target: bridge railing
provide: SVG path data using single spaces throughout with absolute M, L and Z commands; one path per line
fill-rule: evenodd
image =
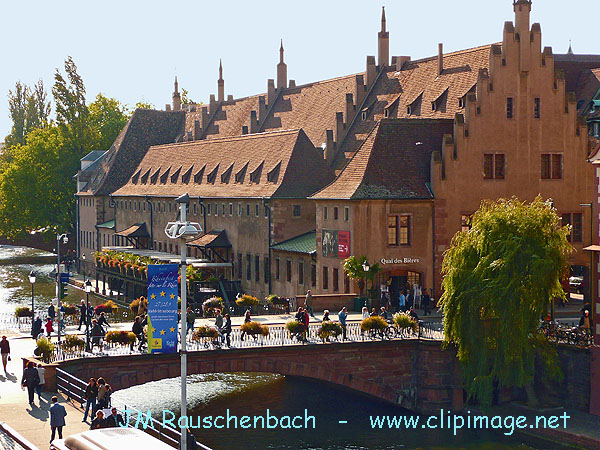
M 112 398 L 110 407 L 116 407 L 118 411 L 123 417 L 129 427 L 134 427 L 139 423 L 138 419 L 144 422 L 148 421 L 148 426 L 143 426 L 141 429 L 156 438 L 177 449 L 181 438 L 181 434 L 177 429 L 167 426 L 137 409 L 128 406 L 116 399 Z M 57 388 L 67 395 L 67 400 L 74 399 L 77 403 L 81 403 L 82 407 L 85 402 L 85 390 L 88 383 L 57 367 L 56 372 Z M 213 450 L 208 447 L 198 443 L 198 447 L 202 450 Z

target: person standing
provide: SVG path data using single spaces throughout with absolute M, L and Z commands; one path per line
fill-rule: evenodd
M 362 309 L 362 320 L 363 320 L 370 317 L 368 310 L 369 309 L 365 306 L 363 306 Z
M 98 320 L 98 325 L 104 329 L 104 325 L 105 325 L 107 330 L 110 328 L 110 324 L 108 323 L 104 312 L 101 312 L 99 317 Z
M 338 318 L 340 323 L 342 327 L 342 339 L 345 340 L 347 336 L 346 321 L 348 315 L 347 312 L 347 307 L 344 306 L 340 312 L 338 314 Z
M 431 298 L 426 288 L 424 296 L 422 297 L 423 313 L 424 316 L 432 314 L 430 312 L 430 306 Z
M 37 316 L 34 321 L 32 326 L 32 330 L 31 334 L 33 339 L 36 340 L 42 331 L 42 326 L 43 328 L 41 317 Z
M 252 322 L 251 321 L 251 319 L 250 310 L 248 309 L 245 314 L 244 323 Z M 245 333 L 246 332 L 242 331 L 241 336 L 241 341 L 243 341 L 245 337 Z
M 78 327 L 78 331 L 81 331 L 81 327 L 82 325 L 86 326 L 87 322 L 86 323 L 87 313 L 87 307 L 84 299 L 82 299 L 79 307 L 80 315 L 80 319 Z
M 105 401 L 105 396 L 107 392 L 107 385 L 105 380 L 101 377 L 99 377 L 97 381 L 98 391 L 97 400 L 97 404 L 95 410 L 93 410 L 93 415 L 99 409 L 103 409 L 107 407 L 107 405 Z
M 330 321 L 330 319 L 329 314 L 330 314 L 329 310 L 324 310 L 324 314 L 322 320 L 322 322 Z
M 399 307 L 401 311 L 405 311 L 406 299 L 406 297 L 403 291 L 401 291 L 399 298 Z
M 592 321 L 589 315 L 589 311 L 588 310 L 584 310 L 579 322 L 579 326 L 583 329 L 586 334 L 589 335 L 592 327 Z
M 10 346 L 6 336 L 2 336 L 2 338 L 0 342 L 0 352 L 2 360 L 3 367 L 5 374 L 8 374 L 7 369 L 7 363 L 10 359 Z
M 36 368 L 39 378 L 39 382 L 35 389 L 36 393 L 37 393 L 39 402 L 41 403 L 41 393 L 42 387 L 45 383 L 45 369 L 41 363 L 39 363 Z
M 195 312 L 188 306 L 186 312 L 187 333 L 191 332 L 193 333 L 196 316 Z
M 29 404 L 32 405 L 34 404 L 34 399 L 35 389 L 39 382 L 40 381 L 38 372 L 35 367 L 34 363 L 30 361 L 27 363 L 27 367 L 24 371 L 21 383 L 23 387 L 27 387 L 29 399 Z
M 314 317 L 313 306 L 313 299 L 311 290 L 307 290 L 306 296 L 305 299 L 305 308 L 307 312 L 310 316 Z
M 230 313 L 226 313 L 225 316 L 225 323 L 222 329 L 222 333 L 226 338 L 226 342 L 228 347 L 230 347 L 231 346 L 230 341 L 230 336 L 232 329 Z
M 216 310 L 215 321 L 215 326 L 219 334 L 219 338 L 220 342 L 224 342 L 223 336 L 221 330 L 223 327 L 223 317 L 219 309 Z
M 82 422 L 86 422 L 89 410 L 92 416 L 95 408 L 98 394 L 98 387 L 96 383 L 96 379 L 91 377 L 88 384 L 86 387 L 84 397 L 85 395 L 86 403 L 84 415 Z
M 49 338 L 51 337 L 51 334 L 54 330 L 52 325 L 52 320 L 49 316 L 46 320 L 47 320 L 45 327 L 48 339 Z
M 48 316 L 53 322 L 54 320 L 56 311 L 54 306 L 55 305 L 51 304 L 50 305 L 48 308 Z
M 94 346 L 98 346 L 100 351 L 102 351 L 103 347 L 102 339 L 105 334 L 104 329 L 101 327 L 96 319 L 93 319 L 92 322 L 93 325 L 90 333 L 92 337 L 91 347 L 90 351 L 93 351 Z
M 62 431 L 64 426 L 66 426 L 65 418 L 67 414 L 66 410 L 63 406 L 58 403 L 58 396 L 53 396 L 51 400 L 52 404 L 50 408 L 50 417 L 51 435 L 50 444 L 54 439 L 57 430 L 59 439 L 63 439 L 63 435 Z
M 144 335 L 143 326 L 141 322 L 141 318 L 140 316 L 136 316 L 134 323 L 132 327 L 132 331 L 135 335 L 139 342 L 138 350 L 140 350 L 141 352 L 144 342 Z M 135 342 L 131 342 L 130 349 L 132 351 L 133 351 L 134 343 Z

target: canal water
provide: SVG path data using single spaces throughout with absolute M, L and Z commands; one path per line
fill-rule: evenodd
M 220 415 L 253 416 L 266 416 L 268 410 L 271 416 L 304 416 L 305 412 L 315 418 L 315 428 L 298 430 L 290 429 L 194 429 L 197 439 L 215 450 L 328 450 L 467 449 L 499 450 L 556 449 L 557 445 L 532 442 L 521 436 L 505 436 L 500 432 L 465 430 L 454 436 L 451 431 L 435 429 L 429 430 L 418 428 L 414 430 L 391 429 L 372 429 L 370 417 L 410 415 L 408 411 L 326 384 L 308 380 L 269 374 L 234 373 L 230 374 L 193 375 L 188 378 L 189 416 L 193 418 Z M 26 258 L 47 254 L 36 250 L 11 247 L 0 247 L 0 313 L 13 313 L 16 306 L 29 306 L 31 302 L 31 286 L 27 276 L 32 270 L 36 272 L 35 295 L 36 308 L 47 308 L 55 293 L 54 279 L 50 275 L 54 265 L 29 263 Z M 146 384 L 117 392 L 113 396 L 115 400 L 144 411 L 151 410 L 154 417 L 161 421 L 164 413 L 169 419 L 171 410 L 178 418 L 180 409 L 179 378 L 174 378 Z M 66 302 L 77 304 L 82 297 L 81 291 L 70 290 Z M 19 264 L 11 264 L 9 259 L 17 257 Z

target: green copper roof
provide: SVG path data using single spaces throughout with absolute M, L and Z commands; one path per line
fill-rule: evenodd
M 307 233 L 306 233 L 276 244 L 271 247 L 274 250 L 284 251 L 298 253 L 308 254 L 312 254 L 316 253 L 316 231 L 312 231 Z
M 111 220 L 104 223 L 97 225 L 98 228 L 105 228 L 114 229 L 115 225 L 115 220 Z

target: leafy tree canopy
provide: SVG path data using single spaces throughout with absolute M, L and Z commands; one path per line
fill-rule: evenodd
M 5 146 L 8 147 L 25 143 L 27 134 L 34 129 L 43 127 L 47 124 L 50 113 L 50 102 L 47 101 L 47 94 L 44 87 L 43 81 L 39 80 L 37 84 L 32 88 L 18 81 L 15 85 L 15 89 L 10 91 L 8 95 L 9 115 L 13 123 L 11 132 L 5 139 Z
M 89 150 L 106 150 L 110 148 L 116 137 L 127 122 L 129 115 L 127 108 L 114 98 L 109 98 L 99 93 L 96 97 L 95 101 L 89 105 L 89 125 L 94 133 L 93 137 L 96 147 Z
M 464 371 L 466 388 L 470 397 L 485 405 L 490 404 L 494 387 L 530 386 L 533 377 L 535 353 L 541 356 L 549 369 L 554 369 L 554 375 L 560 375 L 555 362 L 556 352 L 538 331 L 539 320 L 553 298 L 565 298 L 559 278 L 568 271 L 568 256 L 572 250 L 567 238 L 569 227 L 561 227 L 560 220 L 553 208 L 538 197 L 531 203 L 522 202 L 515 198 L 483 202 L 473 217 L 471 230 L 456 233 L 443 257 L 443 294 L 439 303 L 443 312 L 445 343 L 455 343 Z

